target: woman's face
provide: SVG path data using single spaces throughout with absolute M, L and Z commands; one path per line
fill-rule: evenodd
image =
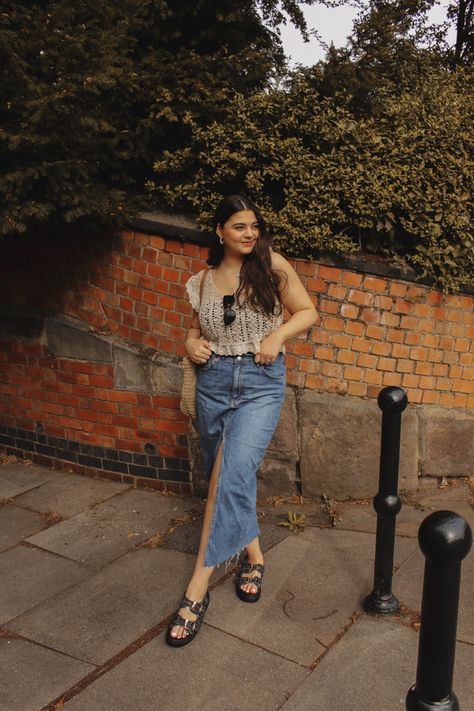
M 223 225 L 219 225 L 216 231 L 218 236 L 222 238 L 224 242 L 224 249 L 236 255 L 240 255 L 244 256 L 252 251 L 259 236 L 259 227 L 255 213 L 251 210 L 242 210 L 233 214 Z

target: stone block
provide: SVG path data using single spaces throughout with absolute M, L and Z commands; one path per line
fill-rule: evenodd
M 447 477 L 474 476 L 474 412 L 440 408 L 426 408 L 420 412 L 420 421 L 422 441 L 422 476 Z
M 97 336 L 91 333 L 86 325 L 80 322 L 64 316 L 47 317 L 46 324 L 46 332 L 48 349 L 51 353 L 60 357 L 97 362 L 112 362 L 112 357 L 111 343 L 103 337 Z
M 114 376 L 114 384 L 116 388 L 122 390 L 144 392 L 151 393 L 152 389 L 149 364 L 149 359 L 145 356 L 131 349 L 122 346 L 114 345 L 113 350 Z
M 278 424 L 267 451 L 267 456 L 273 459 L 281 459 L 295 462 L 299 459 L 298 450 L 296 396 L 293 389 L 287 388 L 285 398 Z
M 300 456 L 302 491 L 305 496 L 325 495 L 340 499 L 373 497 L 378 489 L 382 414 L 376 402 L 350 397 L 313 392 L 303 392 L 300 401 Z M 418 475 L 418 419 L 415 411 L 407 408 L 402 417 L 399 488 L 411 491 L 417 489 Z
M 166 362 L 150 361 L 149 366 L 151 385 L 153 394 L 166 395 L 171 395 L 176 396 L 181 394 L 182 382 L 182 367 L 178 364 Z
M 296 472 L 294 462 L 288 460 L 265 458 L 257 474 L 257 494 L 258 498 L 267 498 L 271 496 L 282 496 L 297 494 L 295 483 Z

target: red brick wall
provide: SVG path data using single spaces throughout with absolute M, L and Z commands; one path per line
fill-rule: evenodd
M 383 385 L 400 385 L 406 389 L 410 403 L 474 409 L 474 326 L 473 297 L 464 295 L 446 296 L 428 287 L 300 260 L 290 260 L 320 310 L 321 320 L 309 333 L 287 345 L 288 385 L 375 399 Z M 186 330 L 190 325 L 191 311 L 183 285 L 190 275 L 203 267 L 207 249 L 201 246 L 127 230 L 120 235 L 94 240 L 75 235 L 67 242 L 44 238 L 41 250 L 36 243 L 20 237 L 5 250 L 0 273 L 0 296 L 3 304 L 41 308 L 77 317 L 97 332 L 111 333 L 152 350 L 175 356 L 183 355 Z M 112 366 L 54 357 L 39 342 L 7 340 L 0 345 L 0 424 L 31 430 L 41 421 L 48 435 L 139 454 L 147 442 L 156 443 L 159 456 L 183 460 L 187 457 L 186 420 L 179 411 L 178 397 L 163 397 L 117 390 L 113 382 Z

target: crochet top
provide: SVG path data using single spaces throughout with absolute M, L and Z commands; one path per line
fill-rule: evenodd
M 283 314 L 269 316 L 261 309 L 252 308 L 241 294 L 242 304 L 238 303 L 236 298 L 232 307 L 236 314 L 235 320 L 227 326 L 224 323 L 223 297 L 216 288 L 213 278 L 213 270 L 209 268 L 204 284 L 201 304 L 200 300 L 200 287 L 203 270 L 191 277 L 186 283 L 186 289 L 193 309 L 198 313 L 202 334 L 210 343 L 211 350 L 218 355 L 241 355 L 247 353 L 256 353 L 260 351 L 260 343 L 263 338 L 268 335 L 283 323 Z

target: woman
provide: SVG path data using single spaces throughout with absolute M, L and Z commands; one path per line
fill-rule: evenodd
M 240 196 L 228 196 L 217 207 L 213 225 L 217 237 L 210 249 L 208 263 L 211 268 L 191 277 L 185 285 L 195 312 L 185 346 L 190 359 L 198 366 L 196 403 L 203 456 L 209 483 L 209 489 L 196 565 L 177 614 L 167 630 L 166 641 L 172 646 L 184 646 L 196 636 L 209 602 L 208 582 L 214 567 L 245 550 L 245 556 L 236 580 L 236 593 L 245 603 L 259 600 L 264 569 L 256 515 L 256 474 L 277 424 L 285 392 L 284 342 L 307 330 L 317 319 L 316 309 L 293 268 L 282 256 L 272 250 L 271 240 L 260 212 L 248 199 Z M 283 305 L 291 317 L 283 324 Z

